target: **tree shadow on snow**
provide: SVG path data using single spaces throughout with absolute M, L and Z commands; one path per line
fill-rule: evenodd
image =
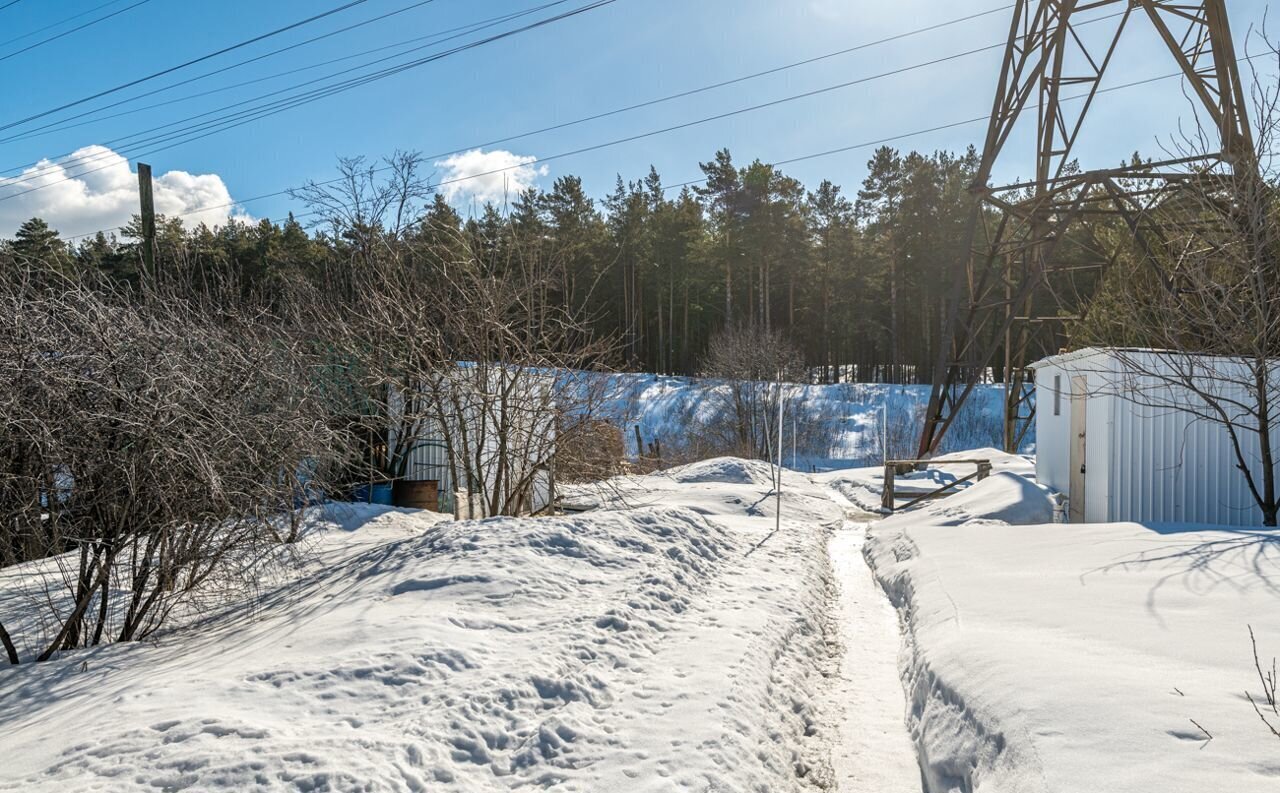
M 93 691 L 93 696 L 109 702 L 136 692 L 141 680 L 137 674 L 139 664 L 145 664 L 149 675 L 180 671 L 194 660 L 226 653 L 234 655 L 256 654 L 270 659 L 269 648 L 287 643 L 297 635 L 309 636 L 311 624 L 351 600 L 350 594 L 369 585 L 367 579 L 403 568 L 426 557 L 445 558 L 462 553 L 445 537 L 450 530 L 469 529 L 466 523 L 441 522 L 420 533 L 384 541 L 330 564 L 314 563 L 288 579 L 191 622 L 160 631 L 156 636 L 138 642 L 114 643 L 63 653 L 44 663 L 28 663 L 15 667 L 0 667 L 0 723 L 15 730 L 25 721 L 39 720 L 45 708 L 72 701 Z M 356 520 L 350 525 L 341 525 L 340 531 L 353 531 L 368 520 Z M 385 590 L 386 579 L 378 579 L 372 587 Z M 145 653 L 145 659 L 132 656 Z
M 1184 590 L 1193 594 L 1208 596 L 1224 589 L 1241 594 L 1260 589 L 1280 599 L 1280 533 L 1275 530 L 1225 528 L 1220 526 L 1200 526 L 1181 524 L 1139 524 L 1155 535 L 1152 549 L 1135 553 L 1082 575 L 1081 580 L 1091 574 L 1156 568 L 1163 571 L 1147 594 L 1147 610 L 1164 624 L 1156 605 L 1157 595 L 1167 586 L 1181 584 Z M 1176 538 L 1184 535 L 1186 539 L 1180 543 Z

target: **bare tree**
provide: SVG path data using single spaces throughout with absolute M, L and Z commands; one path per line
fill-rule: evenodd
M 1258 675 L 1261 691 L 1256 699 L 1252 693 L 1246 691 L 1246 697 L 1263 723 L 1275 737 L 1280 738 L 1280 701 L 1278 701 L 1278 693 L 1280 685 L 1280 676 L 1277 672 L 1277 662 L 1273 657 L 1269 670 L 1264 666 L 1260 658 L 1255 635 L 1250 625 L 1249 629 L 1255 670 Z
M 416 449 L 427 443 L 444 447 L 450 483 L 463 494 L 462 513 L 471 516 L 528 513 L 551 505 L 557 444 L 588 430 L 602 389 L 584 371 L 608 365 L 615 343 L 592 336 L 590 320 L 556 297 L 565 279 L 565 257 L 558 254 L 554 240 L 525 241 L 511 222 L 501 229 L 502 240 L 480 240 L 455 228 L 426 228 L 428 221 L 414 216 L 415 234 L 404 234 L 400 211 L 431 190 L 411 157 L 400 156 L 387 163 L 392 175 L 385 184 L 377 181 L 374 171 L 347 159 L 341 162 L 338 188 L 313 187 L 301 195 L 339 238 L 366 240 L 359 255 L 359 288 L 344 289 L 341 274 L 326 280 L 339 288 L 301 294 L 294 316 L 310 326 L 315 348 L 328 348 L 333 362 L 330 381 L 334 415 L 348 414 L 354 438 L 365 438 L 360 454 L 364 469 L 351 472 L 354 479 L 404 480 Z
M 719 404 L 715 414 L 720 418 L 709 430 L 717 436 L 720 447 L 733 454 L 757 459 L 773 459 L 777 454 L 778 415 L 780 408 L 785 414 L 794 398 L 794 389 L 782 384 L 807 381 L 807 374 L 800 351 L 778 331 L 750 325 L 733 325 L 723 329 L 712 338 L 702 364 L 703 376 L 721 381 L 712 393 Z
M 593 336 L 589 320 L 550 294 L 563 279 L 563 262 L 549 242 L 539 245 L 521 245 L 517 230 L 509 226 L 505 232 L 515 237 L 498 260 L 475 253 L 466 264 L 438 273 L 438 290 L 449 309 L 441 324 L 440 351 L 444 365 L 423 377 L 417 401 L 435 408 L 434 427 L 447 448 L 452 481 L 465 493 L 467 515 L 475 517 L 540 511 L 552 503 L 557 452 L 562 444 L 573 446 L 578 438 L 593 431 L 604 395 L 604 380 L 594 375 L 612 361 L 618 349 L 614 338 Z

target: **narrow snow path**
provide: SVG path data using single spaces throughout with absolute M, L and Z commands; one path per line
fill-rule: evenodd
M 921 789 L 921 777 L 914 745 L 905 723 L 906 703 L 897 661 L 902 641 L 897 614 L 874 579 L 862 553 L 868 524 L 847 519 L 841 529 L 830 539 L 829 550 L 839 590 L 836 615 L 840 639 L 845 648 L 832 694 L 839 706 L 836 713 L 839 739 L 832 760 L 840 793 L 900 793 Z M 837 493 L 834 497 L 853 514 L 859 514 Z

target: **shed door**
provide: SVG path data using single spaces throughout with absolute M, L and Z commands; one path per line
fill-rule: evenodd
M 1074 523 L 1085 523 L 1086 485 L 1086 439 L 1087 379 L 1083 376 L 1072 377 L 1071 411 L 1070 416 L 1070 477 L 1068 498 L 1069 502 L 1070 521 Z

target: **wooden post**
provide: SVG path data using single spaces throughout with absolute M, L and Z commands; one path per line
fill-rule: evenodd
M 640 427 L 638 424 L 634 426 L 634 430 L 637 447 L 637 457 L 642 460 L 645 456 L 645 448 L 642 439 Z
M 992 464 L 989 462 L 984 462 L 980 461 L 978 464 L 978 471 L 977 480 L 981 481 L 990 476 L 992 469 Z
M 884 479 L 882 501 L 882 507 L 887 510 L 893 511 L 896 504 L 895 480 L 897 472 L 897 466 L 891 463 L 886 463 L 884 471 Z
M 156 223 L 151 166 L 143 163 L 137 163 L 141 214 L 143 266 L 143 278 L 152 278 L 153 284 L 156 277 Z

